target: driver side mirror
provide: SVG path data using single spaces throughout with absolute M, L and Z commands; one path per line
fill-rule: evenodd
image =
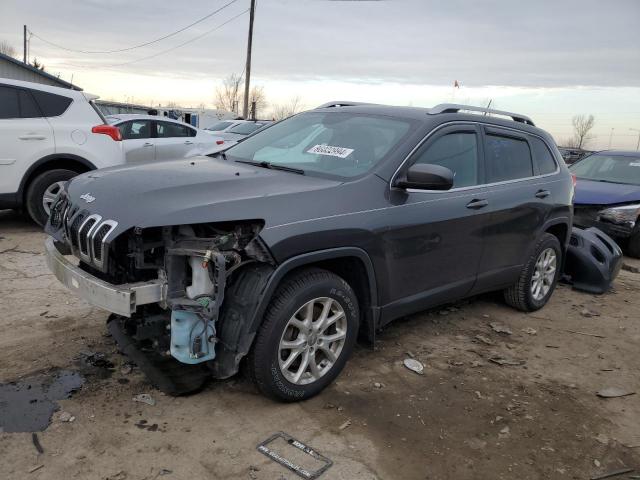
M 407 188 L 427 190 L 447 190 L 451 189 L 453 185 L 454 173 L 449 169 L 440 165 L 430 164 L 413 164 L 407 171 L 404 177 L 399 179 L 395 185 L 402 188 Z

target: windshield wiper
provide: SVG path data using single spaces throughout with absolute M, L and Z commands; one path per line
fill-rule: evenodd
M 285 165 L 274 164 L 270 162 L 264 161 L 256 162 L 258 161 L 242 160 L 235 160 L 239 163 L 242 163 L 269 169 L 280 170 L 298 174 L 303 175 L 305 174 L 304 170 L 292 167 L 284 166 Z

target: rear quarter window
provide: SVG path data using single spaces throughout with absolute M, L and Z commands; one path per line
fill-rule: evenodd
M 555 172 L 557 168 L 557 164 L 545 142 L 536 137 L 529 137 L 530 142 L 535 163 L 539 173 L 541 175 L 549 174 Z
M 18 93 L 17 89 L 10 87 L 0 86 L 0 119 L 4 119 L 19 118 L 20 114 L 19 112 Z
M 73 100 L 71 98 L 60 95 L 50 93 L 36 90 L 30 90 L 45 117 L 54 117 L 62 115 L 66 111 Z

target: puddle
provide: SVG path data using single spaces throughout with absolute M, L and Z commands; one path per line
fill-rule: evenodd
M 78 372 L 60 370 L 52 373 L 40 374 L 17 381 L 4 384 L 0 384 L 0 431 L 9 432 L 33 432 L 45 430 L 50 423 L 51 416 L 59 407 L 56 401 L 70 397 L 72 393 L 80 388 L 85 380 Z
M 81 352 L 76 358 L 77 362 L 76 363 L 82 375 L 87 378 L 94 378 L 103 380 L 111 377 L 115 369 L 114 364 L 108 358 L 105 353 L 99 352 Z

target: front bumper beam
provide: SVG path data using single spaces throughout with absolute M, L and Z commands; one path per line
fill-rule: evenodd
M 59 249 L 58 245 L 52 237 L 48 237 L 45 243 L 45 252 L 49 268 L 59 281 L 78 296 L 93 305 L 122 316 L 129 317 L 136 311 L 137 306 L 162 302 L 166 301 L 166 282 L 159 279 L 144 282 L 116 285 L 104 281 L 84 271 L 69 261 Z

